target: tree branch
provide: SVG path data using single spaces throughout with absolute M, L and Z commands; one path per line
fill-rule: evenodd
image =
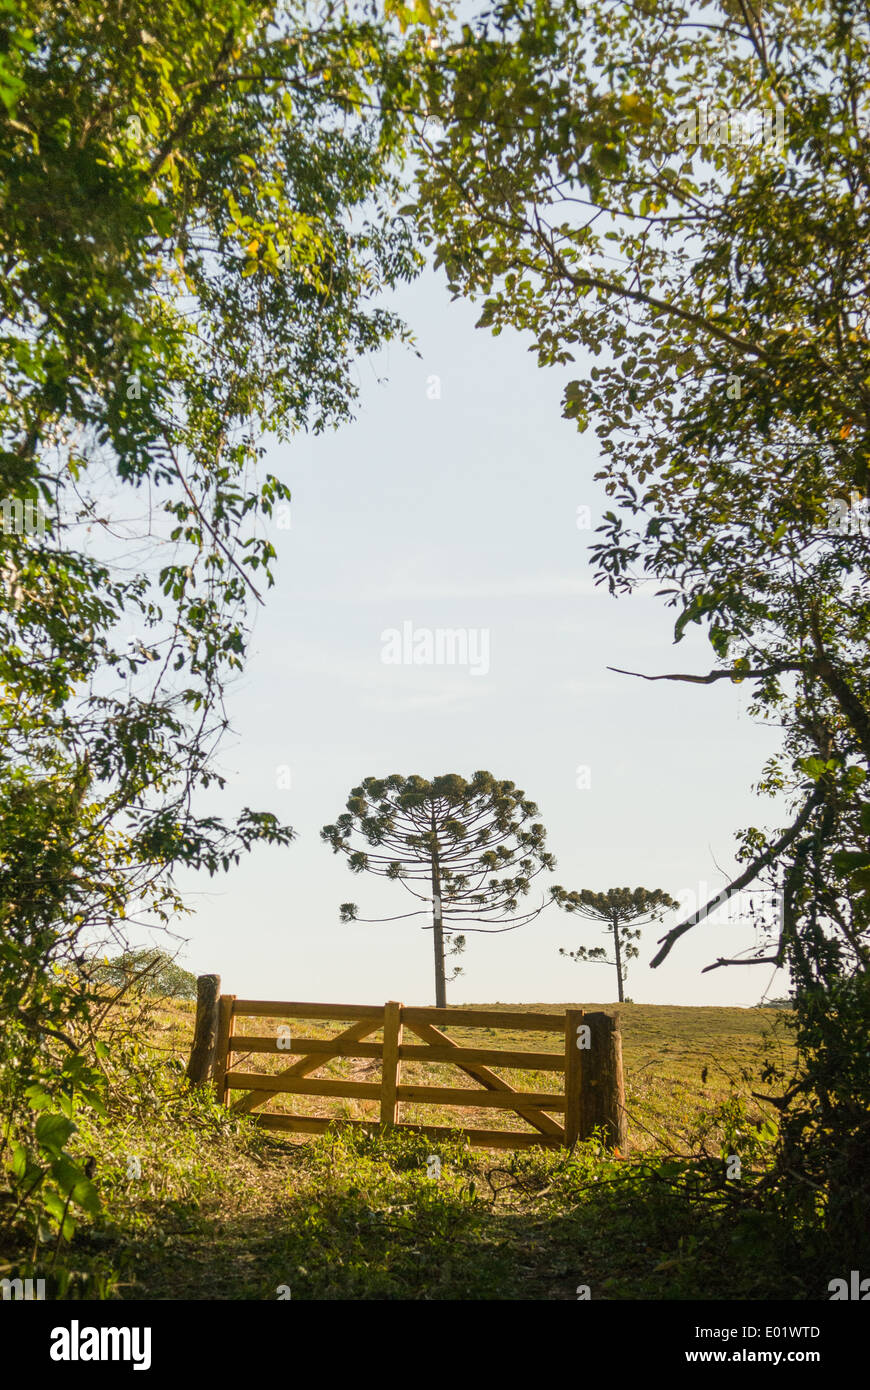
M 806 662 L 783 661 L 758 670 L 714 670 L 705 675 L 681 674 L 665 674 L 652 676 L 641 673 L 608 666 L 606 669 L 622 674 L 626 674 L 650 681 L 666 680 L 688 682 L 702 684 L 711 684 L 718 680 L 726 678 L 739 681 L 746 678 L 763 678 L 791 670 L 798 671 L 807 670 Z
M 797 819 L 783 835 L 761 855 L 750 864 L 746 871 L 728 885 L 718 895 L 685 921 L 666 933 L 659 941 L 663 943 L 662 948 L 650 963 L 651 968 L 657 968 L 669 953 L 676 940 L 701 921 L 713 910 L 750 882 L 798 837 L 813 811 L 824 799 L 825 791 L 823 785 L 819 783 L 807 800 Z
M 738 965 L 754 965 L 768 963 L 782 965 L 777 956 L 766 956 L 746 959 L 744 958 L 731 958 L 733 959 L 720 958 L 714 963 L 704 968 L 701 973 L 706 973 L 723 966 Z

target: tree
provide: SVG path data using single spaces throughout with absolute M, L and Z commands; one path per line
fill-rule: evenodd
M 680 905 L 662 890 L 630 889 L 626 887 L 610 889 L 602 893 L 585 890 L 566 894 L 559 902 L 566 910 L 603 924 L 607 935 L 613 938 L 613 959 L 608 958 L 606 949 L 602 947 L 589 948 L 581 946 L 572 953 L 560 948 L 560 953 L 576 961 L 596 961 L 616 966 L 619 1002 L 624 1002 L 624 982 L 627 977 L 626 961 L 639 955 L 638 949 L 633 943 L 641 937 L 640 926 L 661 918 L 665 910 L 675 908 Z
M 129 989 L 151 997 L 189 1000 L 197 997 L 197 976 L 179 966 L 171 955 L 156 948 L 131 948 L 114 957 L 98 960 L 93 963 L 90 973 L 91 980 L 97 988 L 125 991 Z
M 526 332 L 542 366 L 566 366 L 583 347 L 597 360 L 565 388 L 563 413 L 583 430 L 593 419 L 604 459 L 598 475 L 612 500 L 592 549 L 599 576 L 616 594 L 652 580 L 675 613 L 675 641 L 694 623 L 706 629 L 716 659 L 712 670 L 636 676 L 698 683 L 744 682 L 753 693 L 749 711 L 784 728 L 784 754 L 763 769 L 758 791 L 790 795 L 790 824 L 776 832 L 751 825 L 739 834 L 741 870 L 717 898 L 667 932 L 651 965 L 659 968 L 676 942 L 724 900 L 752 882 L 783 883 L 783 922 L 765 949 L 718 957 L 708 970 L 767 962 L 792 972 L 801 1074 L 786 1090 L 780 1175 L 813 1222 L 824 1190 L 829 1234 L 851 1250 L 870 1206 L 870 1060 L 853 1042 L 870 1027 L 870 902 L 866 891 L 870 824 L 870 552 L 866 544 L 870 465 L 870 169 L 867 157 L 870 33 L 864 8 L 833 3 L 804 8 L 718 0 L 701 12 L 679 2 L 506 0 L 476 19 L 432 61 L 427 101 L 441 128 L 435 136 L 421 122 L 418 215 L 453 291 L 481 301 L 480 326 Z
M 444 48 L 430 94 L 444 137 L 422 137 L 420 214 L 453 290 L 483 299 L 480 325 L 531 332 L 541 365 L 570 363 L 578 342 L 603 361 L 565 389 L 564 413 L 583 429 L 593 416 L 607 463 L 599 474 L 621 512 L 606 512 L 594 552 L 601 577 L 618 593 L 653 577 L 676 611 L 675 639 L 692 623 L 705 624 L 719 664 L 711 673 L 666 675 L 656 679 L 757 682 L 757 707 L 793 730 L 791 772 L 770 768 L 762 789 L 792 788 L 833 847 L 861 850 L 855 794 L 870 761 L 870 690 L 867 673 L 868 570 L 862 511 L 868 475 L 870 333 L 857 285 L 866 285 L 867 252 L 865 126 L 870 53 L 865 16 L 844 12 L 835 24 L 824 5 L 806 21 L 785 7 L 713 6 L 711 23 L 670 4 L 533 4 L 509 0 L 468 28 L 461 43 Z M 769 842 L 783 856 L 807 822 L 803 818 L 785 843 Z M 812 268 L 833 259 L 842 271 L 830 279 Z M 745 139 L 748 115 L 757 117 L 755 138 Z
M 469 782 L 457 774 L 446 774 L 433 779 L 395 774 L 383 779 L 368 778 L 350 792 L 346 812 L 320 832 L 335 853 L 345 853 L 352 873 L 370 872 L 400 883 L 418 901 L 431 903 L 436 1007 L 446 1006 L 445 940 L 464 944 L 465 931 L 510 931 L 534 919 L 562 891 L 554 888 L 538 908 L 517 912 L 521 901 L 540 872 L 554 868 L 556 860 L 545 849 L 545 828 L 537 819 L 539 809 L 512 782 L 496 780 L 490 772 L 477 771 Z M 341 921 L 394 921 L 424 915 L 426 907 L 392 918 L 360 919 L 355 903 L 341 904 Z M 455 936 L 453 924 L 463 924 L 463 937 Z
M 272 530 L 291 494 L 286 481 L 260 471 L 264 439 L 334 427 L 354 413 L 356 358 L 407 332 L 379 301 L 384 290 L 414 276 L 419 263 L 407 221 L 395 211 L 403 137 L 401 55 L 420 41 L 412 14 L 370 20 L 339 3 L 318 16 L 297 0 L 105 5 L 11 0 L 4 6 L 0 66 L 0 293 L 3 330 L 0 340 L 0 1015 L 0 1064 L 6 1108 L 0 1138 L 0 1167 L 12 1165 L 16 1199 L 0 1215 L 19 1220 L 45 1192 L 48 1221 L 95 1194 L 75 1165 L 53 1151 L 74 1104 L 98 1095 L 101 1063 L 88 1028 L 93 995 L 82 960 L 95 948 L 125 947 L 126 922 L 162 927 L 185 909 L 172 877 L 179 867 L 225 872 L 254 844 L 290 845 L 294 832 L 269 811 L 245 808 L 230 821 L 200 811 L 200 792 L 224 786 L 216 752 L 230 722 L 223 697 L 246 660 L 251 608 L 274 581 Z M 54 1128 L 37 1113 L 54 1105 Z

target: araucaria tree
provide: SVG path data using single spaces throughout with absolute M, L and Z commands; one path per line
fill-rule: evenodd
M 417 900 L 430 906 L 434 943 L 436 1007 L 446 1005 L 445 942 L 461 922 L 464 931 L 510 931 L 534 919 L 563 890 L 551 889 L 538 907 L 518 912 L 520 899 L 528 895 L 533 878 L 555 867 L 555 858 L 545 850 L 545 828 L 537 819 L 539 809 L 510 781 L 498 781 L 487 771 L 478 771 L 469 782 L 457 774 L 446 774 L 429 781 L 419 776 L 368 778 L 351 792 L 345 813 L 320 833 L 336 852 L 346 853 L 352 873 L 371 872 L 399 882 Z M 341 904 L 342 921 L 399 920 L 359 918 L 355 903 Z M 414 918 L 430 911 L 427 905 L 401 916 Z M 457 936 L 454 945 L 465 944 Z
M 594 961 L 616 966 L 619 1002 L 624 1002 L 624 983 L 627 976 L 627 961 L 638 956 L 638 949 L 634 942 L 640 938 L 640 927 L 654 920 L 661 920 L 665 911 L 676 908 L 680 905 L 663 890 L 631 889 L 624 887 L 611 889 L 601 893 L 584 890 L 565 895 L 561 902 L 565 910 L 577 913 L 603 925 L 606 933 L 613 939 L 613 959 L 609 958 L 605 947 L 579 947 L 573 953 L 561 948 L 560 953 L 578 961 Z

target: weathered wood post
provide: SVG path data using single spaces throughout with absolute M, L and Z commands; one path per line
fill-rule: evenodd
M 219 1015 L 220 975 L 202 975 L 197 978 L 197 1002 L 193 1042 L 186 1074 L 192 1085 L 206 1084 L 212 1078 L 217 1038 Z
M 214 1073 L 214 1079 L 218 1103 L 224 1105 L 229 1105 L 229 1091 L 226 1085 L 226 1076 L 229 1068 L 229 1043 L 234 1031 L 234 1007 L 236 996 L 232 995 L 221 995 L 219 1001 L 219 1014 Z
M 588 1026 L 589 1032 L 585 1039 L 589 1045 L 581 1050 L 582 1062 L 580 1138 L 589 1138 L 596 1127 L 604 1131 L 606 1146 L 618 1148 L 621 1154 L 626 1154 L 628 1142 L 622 1059 L 621 1032 L 618 1018 L 603 1012 L 585 1013 L 582 1023 Z
M 388 1001 L 384 1007 L 381 1100 L 380 1120 L 382 1125 L 394 1126 L 398 1119 L 397 1089 L 399 1080 L 400 1066 L 399 1050 L 402 1043 L 403 1028 L 402 1021 L 402 1003 L 395 1001 Z
M 582 1084 L 582 1060 L 583 1054 L 581 1050 L 582 1036 L 579 1031 L 583 1025 L 585 1016 L 582 1009 L 568 1009 L 565 1018 L 565 1091 L 566 1105 L 564 1122 L 566 1147 L 573 1148 L 580 1137 L 582 1114 L 581 1088 Z

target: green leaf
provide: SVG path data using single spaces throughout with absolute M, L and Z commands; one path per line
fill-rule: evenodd
M 41 1084 L 37 1083 L 25 1088 L 24 1095 L 31 1108 L 35 1110 L 42 1110 L 50 1108 L 54 1103 L 54 1098 Z
M 41 1147 L 52 1153 L 60 1153 L 69 1138 L 76 1130 L 75 1124 L 70 1120 L 61 1114 L 55 1113 L 41 1114 L 36 1124 L 36 1139 Z

